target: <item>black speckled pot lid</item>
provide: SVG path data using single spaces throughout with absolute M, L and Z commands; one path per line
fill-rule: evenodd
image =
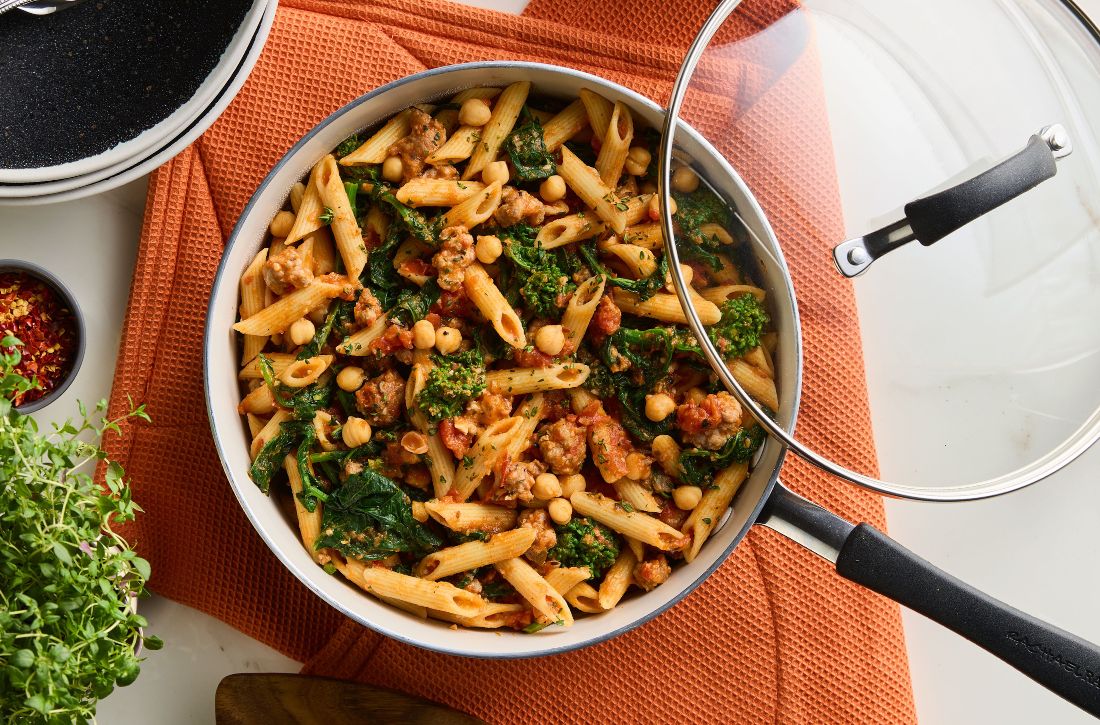
M 216 66 L 252 5 L 252 0 L 88 0 L 80 5 L 45 17 L 10 11 L 0 17 L 0 168 L 43 168 L 88 158 L 134 138 L 165 119 L 190 99 Z

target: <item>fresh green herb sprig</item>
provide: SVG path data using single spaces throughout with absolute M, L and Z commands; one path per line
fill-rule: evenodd
M 133 601 L 144 593 L 151 567 L 113 530 L 115 525 L 132 519 L 141 509 L 133 502 L 121 466 L 109 461 L 97 442 L 106 432 L 118 432 L 120 421 L 101 418 L 108 404 L 101 400 L 91 415 L 79 404 L 80 422 L 56 426 L 52 434 L 41 433 L 33 419 L 14 410 L 9 398 L 30 384 L 13 370 L 20 359 L 18 340 L 9 335 L 0 340 L 0 346 L 15 352 L 0 351 L 0 721 L 24 723 L 83 722 L 94 718 L 97 701 L 117 687 L 133 683 L 139 672 L 138 648 L 159 649 L 163 642 L 141 632 L 147 621 L 133 610 Z M 98 485 L 84 470 L 95 461 L 106 462 L 105 486 Z M 125 418 L 149 419 L 143 406 L 133 406 Z

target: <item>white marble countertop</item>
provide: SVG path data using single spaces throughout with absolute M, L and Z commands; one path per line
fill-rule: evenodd
M 1100 451 L 1095 450 L 1045 482 L 1001 499 L 957 505 L 938 505 L 891 501 L 887 505 L 891 535 L 919 554 L 988 593 L 1091 640 L 1100 642 L 1100 625 L 1093 614 L 1100 595 L 1100 556 L 1092 542 L 1100 523 L 1100 488 L 1093 483 L 1100 468 Z M 143 180 L 96 197 L 52 206 L 0 209 L 0 256 L 35 260 L 64 278 L 81 302 L 89 327 L 88 354 L 76 382 L 45 417 L 64 417 L 77 398 L 92 402 L 108 395 L 142 217 L 146 184 Z M 213 722 L 213 693 L 221 677 L 234 672 L 295 672 L 300 665 L 206 615 L 155 596 L 142 607 L 154 631 L 168 643 L 163 651 L 151 653 L 136 684 L 112 695 L 100 706 L 100 722 L 110 725 L 154 722 L 170 725 Z M 916 614 L 903 613 L 919 717 L 927 725 L 961 722 L 1033 723 L 1038 722 L 1086 722 L 1084 715 L 974 646 Z M 877 180 L 866 172 L 863 162 L 872 154 L 856 131 L 835 139 L 846 219 L 870 219 L 884 202 L 875 191 Z M 867 364 L 877 410 L 891 411 L 888 389 L 874 384 L 890 357 L 888 335 L 878 335 L 882 323 L 861 311 Z M 875 432 L 880 451 L 895 451 L 908 433 L 904 415 L 875 416 Z M 832 115 L 856 113 L 863 98 L 829 97 Z M 469 0 L 472 4 L 518 13 L 525 0 Z M 819 43 L 831 43 L 842 28 L 820 27 Z M 882 459 L 884 473 L 903 471 L 907 461 Z M 857 287 L 861 302 L 872 291 Z M 981 422 L 981 411 L 972 412 L 975 426 Z M 825 75 L 843 70 L 825 65 Z M 1096 13 L 1097 0 L 1085 4 Z

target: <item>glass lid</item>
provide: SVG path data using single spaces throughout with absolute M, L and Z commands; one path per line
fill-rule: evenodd
M 1079 456 L 1100 434 L 1100 35 L 1077 4 L 1052 0 L 908 0 L 888 3 L 875 0 L 725 0 L 704 24 L 676 80 L 658 159 L 663 231 L 678 296 L 696 301 L 687 315 L 705 356 L 731 393 L 791 452 L 850 482 L 890 495 L 926 500 L 969 500 L 1006 493 L 1044 478 Z M 753 314 L 753 300 L 762 298 L 769 320 L 761 335 Z M 790 431 L 800 404 L 802 421 Z

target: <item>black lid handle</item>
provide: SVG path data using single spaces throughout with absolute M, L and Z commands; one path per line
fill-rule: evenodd
M 908 203 L 904 208 L 905 218 L 867 235 L 844 242 L 834 249 L 834 260 L 840 273 L 847 277 L 853 277 L 863 272 L 876 259 L 913 240 L 928 246 L 1056 175 L 1056 161 L 1070 153 L 1072 149 L 1067 133 L 1061 125 L 1055 124 L 1044 128 L 1030 138 L 1025 148 L 987 171 L 954 186 Z

